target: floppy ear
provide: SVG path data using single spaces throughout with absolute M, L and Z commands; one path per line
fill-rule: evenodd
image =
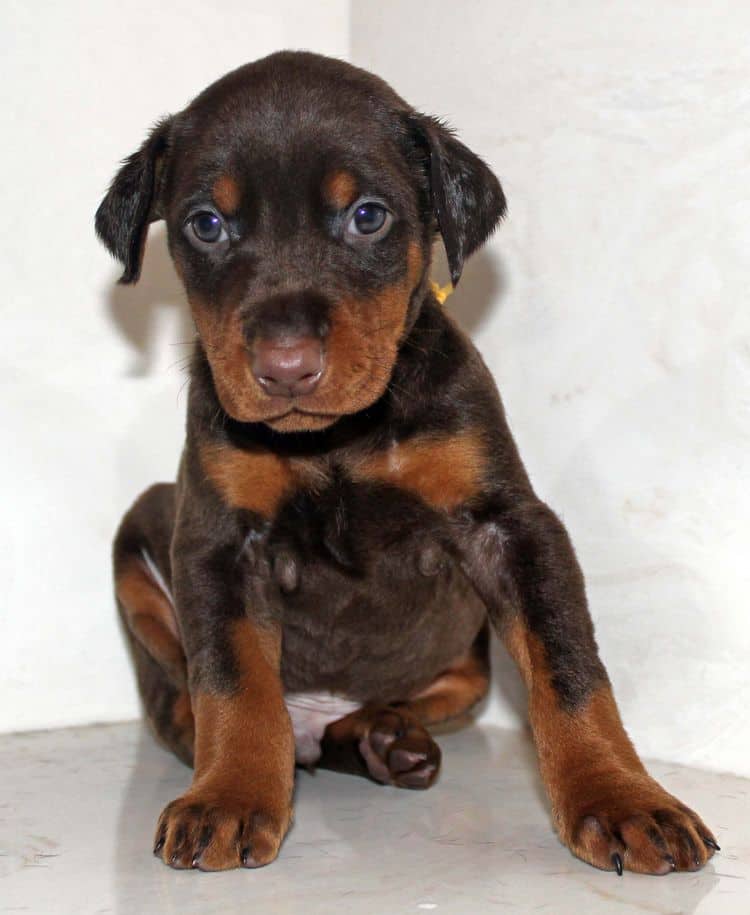
M 428 156 L 428 174 L 433 208 L 447 254 L 453 285 L 459 282 L 465 260 L 486 241 L 506 212 L 506 201 L 498 179 L 486 164 L 454 136 L 453 132 L 437 119 L 417 113 L 407 115 L 410 132 Z
M 123 264 L 125 269 L 119 283 L 135 283 L 139 276 L 149 223 L 162 217 L 160 203 L 164 156 L 167 150 L 172 119 L 168 118 L 158 122 L 140 148 L 125 160 L 96 213 L 95 224 L 97 234 L 112 254 Z

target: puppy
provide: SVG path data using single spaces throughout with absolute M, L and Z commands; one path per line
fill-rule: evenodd
M 176 484 L 156 484 L 134 502 L 113 544 L 116 599 L 128 634 L 145 711 L 156 735 L 195 771 L 191 788 L 162 812 L 154 852 L 172 867 L 211 870 L 266 864 L 275 858 L 291 822 L 294 763 L 345 770 L 404 788 L 427 788 L 438 774 L 441 752 L 426 728 L 466 712 L 486 693 L 488 682 L 488 624 L 500 635 L 525 679 L 540 768 L 559 836 L 574 854 L 599 868 L 656 874 L 700 868 L 719 846 L 702 821 L 649 777 L 625 732 L 594 639 L 580 570 L 566 531 L 554 513 L 535 495 L 513 442 L 493 380 L 477 351 L 441 308 L 428 277 L 435 232 L 441 234 L 455 286 L 467 259 L 491 234 L 506 210 L 502 189 L 489 168 L 438 121 L 417 112 L 376 77 L 340 61 L 285 51 L 240 68 L 210 86 L 179 114 L 161 121 L 119 171 L 96 215 L 97 233 L 124 268 L 122 283 L 137 281 L 149 222 L 166 220 L 170 253 L 187 294 L 197 331 L 191 371 L 186 443 Z

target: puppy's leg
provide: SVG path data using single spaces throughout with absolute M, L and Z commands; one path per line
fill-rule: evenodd
M 133 656 L 139 690 L 147 719 L 156 736 L 186 764 L 192 765 L 194 732 L 192 709 L 188 691 L 186 662 L 170 592 L 169 544 L 174 522 L 174 484 L 157 484 L 143 494 L 125 516 L 116 536 L 113 552 L 116 600 Z
M 585 599 L 583 579 L 565 529 L 555 515 L 543 504 L 532 500 L 509 510 L 485 512 L 477 522 L 467 554 L 467 570 L 486 601 L 490 615 L 519 667 L 528 687 L 530 717 L 539 756 L 541 774 L 551 800 L 554 821 L 560 836 L 573 853 L 599 868 L 661 874 L 674 870 L 694 870 L 702 866 L 717 848 L 715 840 L 698 816 L 659 786 L 647 773 L 624 730 L 603 665 L 599 659 Z M 502 609 L 510 603 L 517 609 L 509 615 Z
M 117 602 L 130 640 L 145 712 L 157 736 L 183 761 L 196 767 L 193 783 L 186 795 L 169 805 L 159 820 L 155 850 L 169 865 L 211 870 L 265 864 L 275 857 L 290 820 L 293 777 L 293 746 L 278 673 L 280 646 L 279 630 L 272 625 L 260 626 L 244 616 L 236 595 L 229 595 L 207 570 L 213 562 L 196 560 L 189 575 L 182 573 L 183 604 L 189 613 L 197 596 L 221 606 L 207 607 L 196 628 L 198 647 L 184 644 L 175 606 L 170 550 L 175 514 L 175 486 L 158 485 L 143 494 L 123 520 L 115 540 L 114 559 Z M 234 617 L 227 620 L 226 613 L 234 602 Z M 235 579 L 242 580 L 242 569 L 234 570 Z M 185 579 L 197 575 L 200 583 Z
M 242 521 L 201 501 L 199 490 L 179 498 L 170 552 L 171 562 L 170 589 L 185 661 L 194 725 L 194 777 L 188 792 L 165 807 L 157 827 L 154 852 L 172 867 L 214 870 L 267 864 L 275 858 L 291 820 L 294 767 L 294 743 L 280 678 L 281 630 L 263 590 L 262 522 L 249 518 Z M 256 525 L 252 533 L 248 533 L 248 524 Z
M 261 866 L 274 860 L 291 821 L 294 762 L 294 743 L 279 676 L 279 664 L 281 640 L 279 627 L 260 625 L 247 618 L 237 618 L 216 633 L 212 651 L 221 650 L 227 673 L 224 683 L 213 682 L 201 670 L 202 659 L 194 661 L 191 676 L 191 694 L 195 725 L 194 781 L 187 792 L 164 809 L 157 827 L 155 851 L 165 862 L 176 868 L 198 867 L 207 870 Z

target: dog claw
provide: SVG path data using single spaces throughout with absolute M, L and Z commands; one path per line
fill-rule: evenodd
M 671 855 L 667 855 L 666 854 L 665 859 L 669 864 L 672 870 L 676 870 L 676 862 L 673 856 Z
M 622 859 L 619 853 L 612 853 L 611 859 L 613 863 L 618 876 L 623 876 L 623 864 Z
M 716 841 L 710 838 L 702 837 L 705 845 L 715 851 L 721 851 L 720 847 Z

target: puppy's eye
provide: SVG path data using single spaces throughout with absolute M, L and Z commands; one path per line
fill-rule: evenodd
M 376 240 L 386 235 L 389 230 L 393 220 L 392 214 L 385 206 L 375 201 L 363 200 L 356 203 L 351 209 L 346 228 L 346 232 L 350 237 L 359 238 L 365 237 L 369 240 Z
M 192 216 L 189 221 L 189 226 L 196 239 L 205 244 L 215 244 L 226 239 L 228 236 L 226 230 L 220 217 L 214 213 L 209 211 L 201 211 Z

